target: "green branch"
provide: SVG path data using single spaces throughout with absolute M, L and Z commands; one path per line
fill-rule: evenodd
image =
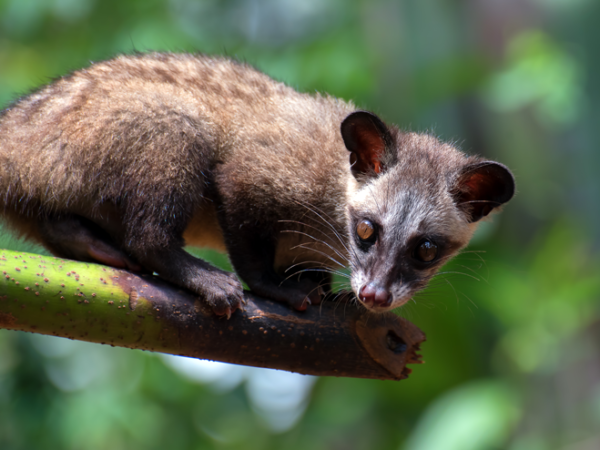
M 411 372 L 405 364 L 420 362 L 417 352 L 425 336 L 419 329 L 409 322 L 392 314 L 373 314 L 348 302 L 325 302 L 304 312 L 295 312 L 285 305 L 257 298 L 246 292 L 247 304 L 243 312 L 238 311 L 228 320 L 217 317 L 204 307 L 204 303 L 193 295 L 152 276 L 141 276 L 109 267 L 20 252 L 2 250 L 0 258 L 0 328 L 33 332 L 92 342 L 254 366 L 275 368 L 307 374 L 386 379 L 403 379 Z

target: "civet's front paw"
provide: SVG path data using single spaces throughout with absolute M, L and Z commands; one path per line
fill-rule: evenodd
M 216 270 L 203 273 L 201 279 L 195 280 L 196 290 L 202 297 L 203 299 L 216 315 L 221 316 L 225 316 L 229 319 L 237 309 L 241 310 L 244 302 L 242 285 L 235 274 Z

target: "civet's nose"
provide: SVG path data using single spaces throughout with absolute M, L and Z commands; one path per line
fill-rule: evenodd
M 388 290 L 382 287 L 375 282 L 369 282 L 362 287 L 359 291 L 359 296 L 360 300 L 368 306 L 372 306 L 385 307 L 389 306 L 391 301 L 391 296 Z

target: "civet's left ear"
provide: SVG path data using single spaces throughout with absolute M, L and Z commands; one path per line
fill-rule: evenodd
M 381 119 L 373 113 L 366 111 L 355 111 L 346 117 L 341 125 L 341 133 L 346 147 L 350 154 L 350 158 L 351 170 L 355 176 L 362 175 L 376 176 L 384 172 L 392 159 L 391 150 L 393 146 L 393 141 L 389 129 Z
M 500 206 L 508 201 L 513 197 L 515 189 L 515 183 L 513 175 L 507 167 L 499 163 L 491 161 L 484 161 L 468 165 L 464 168 L 455 185 L 454 198 L 457 205 L 468 217 L 469 222 L 475 222 L 486 216 L 495 208 Z

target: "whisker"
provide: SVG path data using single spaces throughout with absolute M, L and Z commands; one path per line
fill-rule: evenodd
M 297 204 L 303 206 L 314 214 L 322 220 L 324 224 L 328 226 L 334 233 L 338 239 L 338 240 L 348 253 L 352 253 L 354 255 L 354 259 L 362 270 L 362 263 L 356 252 L 356 251 L 352 245 L 347 246 L 346 242 L 347 238 L 345 240 L 337 230 L 330 222 L 330 221 L 334 222 L 329 215 L 316 206 L 296 201 Z M 323 215 L 329 219 L 329 221 L 324 218 Z
M 317 217 L 321 219 L 322 223 L 329 227 L 333 232 L 338 239 L 340 243 L 344 246 L 346 245 L 346 242 L 332 223 L 334 221 L 328 214 L 321 210 L 317 207 L 313 205 L 295 200 L 296 203 L 304 207 L 309 211 L 316 215 Z M 322 216 L 326 216 L 325 217 L 330 220 L 327 220 Z
M 297 275 L 308 272 L 331 273 L 331 272 L 326 269 L 322 268 L 312 268 L 308 269 L 302 269 L 295 272 L 291 274 L 284 278 L 281 284 L 291 278 Z
M 336 264 L 340 267 L 345 267 L 345 265 L 341 263 L 334 258 L 328 254 L 322 251 L 309 247 L 307 247 L 307 244 L 300 244 L 298 245 L 293 247 L 292 249 L 301 248 L 303 249 L 312 251 L 324 256 L 328 259 Z
M 451 274 L 455 274 L 462 275 L 469 277 L 477 281 L 481 281 L 481 279 L 473 275 L 461 272 L 455 271 L 443 271 L 445 272 L 440 272 L 436 274 L 432 277 L 432 279 L 437 277 L 441 275 Z
M 479 309 L 478 305 L 468 296 L 466 294 L 462 293 L 463 296 L 468 299 L 470 303 L 477 309 Z
M 315 243 L 319 243 L 325 245 L 341 258 L 345 260 L 345 256 L 340 253 L 333 247 L 324 241 L 320 240 L 313 236 L 305 232 L 297 230 L 282 230 L 281 233 L 293 233 L 302 235 L 313 239 Z M 298 248 L 303 245 L 307 245 L 307 243 L 303 243 L 291 248 L 294 249 Z M 336 261 L 335 262 L 341 266 L 346 266 Z M 314 250 L 313 248 L 309 250 Z
M 481 277 L 480 281 L 482 281 L 488 283 L 489 280 L 478 274 L 478 271 L 479 267 L 477 270 L 461 264 L 459 264 L 459 267 L 463 267 L 462 268 L 471 272 L 476 275 L 480 276 Z
M 487 265 L 487 261 L 483 258 L 482 253 L 487 253 L 484 251 L 478 251 L 472 250 L 474 251 L 467 251 L 463 252 L 458 256 L 460 257 L 458 261 L 466 259 L 462 257 L 465 254 L 472 254 L 477 257 L 476 261 L 480 261 L 481 265 L 478 267 L 481 268 L 485 267 L 487 273 L 486 278 L 486 280 L 489 276 L 489 269 Z M 474 261 L 474 259 L 467 259 L 470 261 Z
M 346 274 L 341 273 L 338 271 L 332 270 L 326 267 L 314 267 L 310 268 L 307 268 L 298 270 L 295 272 L 287 276 L 284 280 L 284 281 L 298 274 L 300 274 L 306 272 L 314 272 L 327 273 L 336 275 L 340 276 L 344 276 Z M 291 268 L 286 269 L 286 272 L 293 268 L 289 267 Z M 294 265 L 297 266 L 302 263 Z
M 487 253 L 487 251 L 485 250 L 463 250 L 460 254 L 472 253 L 476 254 L 483 253 Z
M 314 266 L 301 270 L 314 269 L 319 269 L 321 272 L 328 273 L 344 278 L 350 279 L 350 275 L 342 271 L 333 269 L 330 267 L 329 267 L 322 264 Z M 305 263 L 316 263 L 319 261 L 304 261 L 293 265 L 284 270 L 287 272 Z
M 486 251 L 482 250 L 465 250 L 460 252 L 457 256 L 458 260 L 462 258 L 466 255 L 471 255 L 476 256 L 478 260 L 485 264 L 486 262 L 482 255 L 483 254 L 487 253 Z
M 458 294 L 456 290 L 450 281 L 446 278 L 442 279 L 447 282 L 446 283 L 452 288 L 453 292 L 454 291 L 457 303 L 458 305 L 459 303 L 459 299 Z
M 300 234 L 304 233 L 306 236 L 311 238 L 317 242 L 324 243 L 322 244 L 326 245 L 339 256 L 343 259 L 348 259 L 334 248 L 334 247 L 323 240 L 317 238 L 307 233 L 303 232 L 299 230 L 282 230 L 281 233 L 296 233 Z M 280 220 L 279 223 L 293 223 L 307 227 L 315 230 L 323 234 L 327 238 L 331 237 L 324 233 L 324 231 L 316 227 L 299 221 L 293 220 Z M 347 249 L 346 244 L 342 242 L 342 245 L 346 251 Z

